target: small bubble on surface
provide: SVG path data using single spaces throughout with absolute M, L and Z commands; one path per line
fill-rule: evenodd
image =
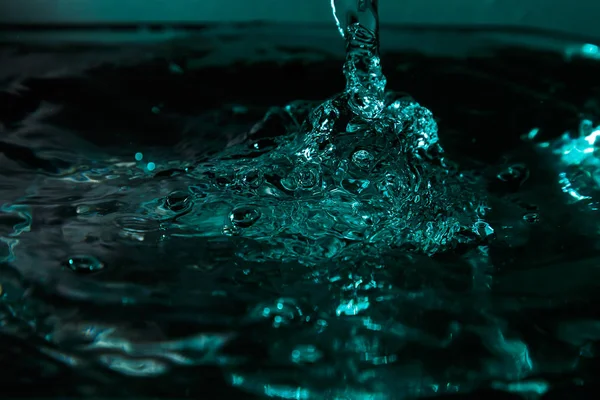
M 540 217 L 539 213 L 533 212 L 529 212 L 531 213 L 527 213 L 523 216 L 523 220 L 528 223 L 531 224 L 535 224 L 539 222 L 540 222 Z
M 374 156 L 366 150 L 357 150 L 352 156 L 352 160 L 355 165 L 360 168 L 365 170 L 371 167 L 375 160 Z
M 76 255 L 68 258 L 66 265 L 71 271 L 86 273 L 99 271 L 105 268 L 105 264 L 95 257 L 90 255 Z
M 240 206 L 233 209 L 230 214 L 229 218 L 231 222 L 235 227 L 242 228 L 248 228 L 255 224 L 259 220 L 261 216 L 261 212 L 258 208 L 250 206 Z
M 193 206 L 193 202 L 189 193 L 185 191 L 174 191 L 165 198 L 165 204 L 166 208 L 172 211 L 177 212 L 181 212 L 187 210 Z
M 247 187 L 251 189 L 257 189 L 260 187 L 264 180 L 263 172 L 259 169 L 255 168 L 249 168 L 242 171 L 240 175 L 241 175 L 241 182 Z
M 291 298 L 281 298 L 271 302 L 258 305 L 250 314 L 250 318 L 267 319 L 272 320 L 273 327 L 277 328 L 289 325 L 295 322 L 302 322 L 303 312 L 295 300 Z

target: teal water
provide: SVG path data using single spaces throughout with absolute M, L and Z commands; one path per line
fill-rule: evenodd
M 346 60 L 316 54 L 314 60 L 288 49 L 289 62 L 259 62 L 221 68 L 194 65 L 208 54 L 178 53 L 134 62 L 93 63 L 84 70 L 3 76 L 0 153 L 2 204 L 0 210 L 0 357 L 15 371 L 3 374 L 0 381 L 19 385 L 21 393 L 63 396 L 113 396 L 179 398 L 394 399 L 470 394 L 562 398 L 594 385 L 598 336 L 597 160 L 597 65 L 587 52 L 569 55 L 510 49 L 476 57 L 440 57 L 405 52 L 380 55 L 377 31 L 350 23 L 346 26 Z M 7 47 L 16 64 L 26 50 Z

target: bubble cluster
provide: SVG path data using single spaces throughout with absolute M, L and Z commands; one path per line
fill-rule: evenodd
M 191 173 L 200 183 L 189 191 L 199 194 L 195 201 L 201 200 L 200 208 L 178 219 L 179 223 L 207 231 L 207 217 L 217 225 L 221 234 L 249 239 L 260 246 L 249 246 L 238 255 L 251 260 L 291 260 L 307 263 L 337 257 L 352 259 L 357 255 L 378 254 L 397 248 L 430 254 L 453 247 L 458 242 L 486 236 L 478 226 L 480 200 L 469 179 L 449 168 L 438 140 L 438 128 L 432 113 L 412 99 L 385 92 L 385 78 L 381 70 L 374 33 L 356 23 L 348 27 L 348 51 L 344 71 L 347 82 L 345 91 L 317 105 L 298 102 L 271 110 L 262 121 L 253 128 L 243 143 L 229 148 L 208 163 L 198 165 Z

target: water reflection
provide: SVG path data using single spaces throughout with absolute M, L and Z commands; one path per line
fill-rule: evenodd
M 248 100 L 243 113 L 226 103 L 212 110 L 197 106 L 188 115 L 206 114 L 203 131 L 177 138 L 160 148 L 142 143 L 146 128 L 124 126 L 94 97 L 102 92 L 93 82 L 109 87 L 150 67 L 102 69 L 89 77 L 63 81 L 45 79 L 22 82 L 30 90 L 11 98 L 15 102 L 48 98 L 63 105 L 51 112 L 42 105 L 21 105 L 44 110 L 31 125 L 24 117 L 16 127 L 2 116 L 9 138 L 31 152 L 3 151 L 0 220 L 0 352 L 14 355 L 15 381 L 60 375 L 61 367 L 78 377 L 69 384 L 78 393 L 152 394 L 167 386 L 171 394 L 199 393 L 202 387 L 238 389 L 232 397 L 241 398 L 247 393 L 274 398 L 396 398 L 399 393 L 409 398 L 470 392 L 481 387 L 538 396 L 568 382 L 584 387 L 595 379 L 598 335 L 597 300 L 598 227 L 595 152 L 594 123 L 574 119 L 569 137 L 547 133 L 558 121 L 543 122 L 547 112 L 563 119 L 559 105 L 529 101 L 532 85 L 510 92 L 524 104 L 537 104 L 513 138 L 494 110 L 499 105 L 467 100 L 496 86 L 470 71 L 463 89 L 472 97 L 453 91 L 455 107 L 448 107 L 438 93 L 449 72 L 434 71 L 430 59 L 406 68 L 437 84 L 431 94 L 413 83 L 414 95 L 425 100 L 440 118 L 440 140 L 447 138 L 449 154 L 440 170 L 463 175 L 464 182 L 480 183 L 489 201 L 463 205 L 483 218 L 459 220 L 461 242 L 428 258 L 415 246 L 380 245 L 403 228 L 385 225 L 391 208 L 372 209 L 359 204 L 399 198 L 410 202 L 415 222 L 436 203 L 424 193 L 406 193 L 398 188 L 439 176 L 415 167 L 402 176 L 386 176 L 381 144 L 340 139 L 335 145 L 299 154 L 308 161 L 299 169 L 286 157 L 271 159 L 268 172 L 245 163 L 244 168 L 217 168 L 200 149 L 210 148 L 225 152 L 232 161 L 238 154 L 231 144 L 251 142 L 244 157 L 268 154 L 305 110 L 298 104 L 268 110 Z M 169 103 L 168 88 L 154 87 L 163 99 L 128 98 L 128 103 L 159 119 L 166 116 L 149 112 L 154 105 L 164 103 L 163 110 L 185 110 Z M 98 133 L 87 123 L 75 131 L 73 113 L 85 112 L 97 119 L 112 121 Z M 320 151 L 346 161 L 330 171 L 307 160 Z M 314 206 L 324 193 L 323 185 L 339 185 L 324 205 Z M 115 136 L 104 147 L 100 136 L 133 130 L 125 141 Z M 434 60 L 455 72 L 458 61 Z M 164 79 L 174 85 L 173 74 L 166 65 Z M 365 124 L 346 124 L 352 132 L 361 131 Z M 155 70 L 143 84 L 157 84 Z M 582 106 L 573 96 L 568 108 Z M 433 226 L 429 236 L 442 243 Z M 533 125 L 540 127 L 535 135 L 527 135 Z M 228 139 L 209 132 L 228 132 Z M 375 245 L 386 251 L 367 251 Z M 565 154 L 579 154 L 575 162 Z M 59 131 L 64 143 L 55 143 Z M 245 85 L 237 93 L 251 92 Z M 303 232 L 290 229 L 301 224 Z M 467 137 L 481 141 L 471 145 Z

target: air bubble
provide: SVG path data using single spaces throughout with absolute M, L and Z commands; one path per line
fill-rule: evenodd
M 246 169 L 242 171 L 241 176 L 241 180 L 242 184 L 251 189 L 258 189 L 262 184 L 264 180 L 264 176 L 261 170 L 256 168 L 249 168 L 251 169 Z
M 530 212 L 532 213 L 527 213 L 523 216 L 523 220 L 528 223 L 531 224 L 535 224 L 539 222 L 540 222 L 540 216 L 539 214 L 535 212 Z
M 311 189 L 317 186 L 319 181 L 319 175 L 318 171 L 314 168 L 309 167 L 305 167 L 300 169 L 297 173 L 298 186 L 303 189 Z
M 222 172 L 220 175 L 215 177 L 215 182 L 217 186 L 221 188 L 225 188 L 230 186 L 233 184 L 234 180 L 233 176 L 231 173 L 227 172 Z
M 320 174 L 317 167 L 307 166 L 306 165 L 298 168 L 291 172 L 288 176 L 281 180 L 281 184 L 287 191 L 306 190 L 310 190 L 316 188 L 320 182 Z
M 261 217 L 261 213 L 259 209 L 249 206 L 242 206 L 234 209 L 230 214 L 229 218 L 231 222 L 235 227 L 242 228 L 248 228 L 255 224 Z
M 361 169 L 366 170 L 370 169 L 374 162 L 375 158 L 369 151 L 365 150 L 357 150 L 352 156 L 352 161 L 357 167 Z
M 180 212 L 185 211 L 189 209 L 193 206 L 193 202 L 189 193 L 184 191 L 175 191 L 169 194 L 165 200 L 165 207 L 170 210 L 176 212 Z
M 268 319 L 272 321 L 273 327 L 277 328 L 289 325 L 295 322 L 302 322 L 303 312 L 294 299 L 290 298 L 280 298 L 273 302 L 265 303 L 257 306 L 250 314 L 250 318 L 263 319 Z
M 88 255 L 77 255 L 69 258 L 66 264 L 67 267 L 76 272 L 87 273 L 99 271 L 104 269 L 105 265 L 99 260 L 96 257 Z

